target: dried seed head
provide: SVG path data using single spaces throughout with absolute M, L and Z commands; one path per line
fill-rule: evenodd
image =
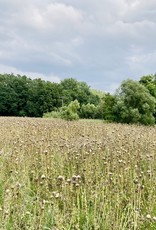
M 41 175 L 41 179 L 46 179 L 46 177 L 43 173 L 43 175 Z
M 151 215 L 149 214 L 147 214 L 146 217 L 147 219 L 151 219 Z
M 60 196 L 59 192 L 58 194 L 57 192 L 55 195 L 55 198 L 59 198 Z
M 71 183 L 71 179 L 67 179 L 66 183 L 67 182 L 69 185 Z
M 81 176 L 79 174 L 77 177 L 78 180 L 81 180 Z
M 21 185 L 18 181 L 16 184 L 17 188 L 20 188 L 21 186 Z
M 133 184 L 138 184 L 138 180 L 136 179 L 135 178 L 133 182 L 135 183 Z
M 60 175 L 60 177 L 59 175 L 57 179 L 60 181 L 63 181 L 64 179 L 64 177 Z
M 10 192 L 10 190 L 8 188 L 6 191 L 6 194 L 9 194 Z
M 46 208 L 43 206 L 41 206 L 41 210 L 44 210 Z
M 5 212 L 5 215 L 9 215 L 9 211 L 7 209 Z
M 141 185 L 141 189 L 144 189 L 144 185 Z
M 45 205 L 46 204 L 46 200 L 42 200 L 42 204 Z
M 44 154 L 47 155 L 48 154 L 48 150 L 44 150 Z
M 72 179 L 74 182 L 77 178 L 77 176 L 73 175 L 72 178 Z

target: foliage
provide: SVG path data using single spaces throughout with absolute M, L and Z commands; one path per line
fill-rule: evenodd
M 79 119 L 79 115 L 78 114 L 73 112 L 67 108 L 67 109 L 62 112 L 61 114 L 61 118 L 65 120 L 71 121 L 74 120 L 78 120 Z
M 92 119 L 96 118 L 97 111 L 97 107 L 93 104 L 88 103 L 88 104 L 85 105 L 84 103 L 82 106 L 80 112 L 82 118 L 87 118 Z
M 78 120 L 79 118 L 78 111 L 80 107 L 80 102 L 79 104 L 78 100 L 75 100 L 71 102 L 68 106 L 69 107 L 63 107 L 60 112 L 61 114 L 61 118 L 65 119 L 66 120 Z
M 106 93 L 99 104 L 97 108 L 97 113 L 96 117 L 102 119 L 104 119 L 106 121 L 113 121 L 115 120 L 114 113 L 112 109 L 115 103 L 115 97 L 112 95 L 108 93 Z
M 71 101 L 78 100 L 80 104 L 80 105 L 89 103 L 98 104 L 100 99 L 101 98 L 97 97 L 99 96 L 92 93 L 89 86 L 84 82 L 79 82 L 75 79 L 71 78 L 68 78 L 61 81 L 62 91 L 62 97 L 63 95 L 65 105 L 68 105 Z
M 61 118 L 61 114 L 60 111 L 53 111 L 51 112 L 45 113 L 43 114 L 43 118 Z
M 156 98 L 156 74 L 154 75 L 149 75 L 141 77 L 140 81 L 139 82 L 147 88 L 152 96 Z
M 97 105 L 99 101 L 99 97 L 91 92 L 90 87 L 84 82 L 79 82 L 73 78 L 65 79 L 60 83 L 54 83 L 47 81 L 42 80 L 39 78 L 33 80 L 24 76 L 9 74 L 0 74 L 0 115 L 7 116 L 22 116 L 37 117 L 41 117 L 46 113 L 53 111 L 57 108 L 57 109 L 64 105 L 68 106 L 71 101 L 78 100 L 80 104 L 84 104 L 92 102 Z
M 102 119 L 106 121 L 128 123 L 140 123 L 148 125 L 154 124 L 156 121 L 156 112 L 155 108 L 156 102 L 156 75 L 143 76 L 139 82 L 130 80 L 123 82 L 115 95 L 96 90 L 92 90 L 85 82 L 80 82 L 72 78 L 67 78 L 58 83 L 54 83 L 47 81 L 45 81 L 39 78 L 33 80 L 25 76 L 10 74 L 0 74 L 0 115 L 4 116 L 43 117 L 57 117 L 70 120 L 78 119 L 79 117 L 83 118 Z M 78 108 L 74 109 L 75 105 L 72 101 L 77 101 Z
M 140 82 L 140 84 L 144 85 L 149 91 L 149 92 L 156 100 L 156 74 L 152 75 L 143 76 L 142 78 L 141 78 L 139 82 Z M 155 121 L 156 119 L 156 110 L 154 113 Z
M 55 107 L 57 107 L 61 106 L 61 101 L 59 97 L 61 88 L 59 84 L 44 81 L 40 79 L 33 79 L 35 80 L 30 79 L 25 76 L 19 76 L 21 75 L 16 76 L 12 74 L 11 75 L 7 74 L 3 74 L 5 75 L 0 75 L 0 115 L 7 116 L 21 116 L 40 117 L 44 114 L 43 113 L 52 111 Z
M 95 95 L 99 97 L 101 99 L 103 99 L 104 98 L 106 93 L 100 90 L 92 89 L 91 88 L 91 92 Z
M 122 83 L 116 95 L 116 102 L 113 108 L 115 116 L 115 118 L 117 122 L 131 123 L 141 123 L 146 125 L 155 123 L 154 113 L 155 111 L 155 106 L 156 102 L 155 98 L 151 96 L 146 88 L 142 85 L 135 81 L 129 80 L 127 80 Z

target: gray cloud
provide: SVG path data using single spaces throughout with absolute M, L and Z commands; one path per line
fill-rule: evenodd
M 147 74 L 155 73 L 156 49 L 156 45 L 155 41 L 156 35 L 156 4 L 155 0 L 150 0 L 150 2 L 146 0 L 97 0 L 60 0 L 56 1 L 48 0 L 29 0 L 25 1 L 17 0 L 0 0 L 0 63 L 1 73 L 4 69 L 5 72 L 26 73 L 33 77 L 38 74 L 45 79 L 58 81 L 66 77 L 72 77 L 85 81 L 93 87 L 107 91 L 113 92 L 118 85 L 125 79 L 130 77 L 134 79 L 139 79 L 142 75 Z

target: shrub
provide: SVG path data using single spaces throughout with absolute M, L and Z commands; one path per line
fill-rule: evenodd
M 61 118 L 61 113 L 58 111 L 51 111 L 53 112 L 44 113 L 43 116 L 45 118 Z
M 83 104 L 80 111 L 81 117 L 84 118 L 94 119 L 96 117 L 97 111 L 97 107 L 93 104 L 88 103 L 88 104 L 85 105 Z
M 72 101 L 68 106 L 69 107 L 62 107 L 61 112 L 61 118 L 67 120 L 78 120 L 79 118 L 78 111 L 80 107 L 80 105 L 78 101 L 79 100 L 74 100 L 76 101 Z
M 67 109 L 61 112 L 61 118 L 67 120 L 71 121 L 74 120 L 78 120 L 79 118 L 78 114 L 73 112 L 68 108 Z

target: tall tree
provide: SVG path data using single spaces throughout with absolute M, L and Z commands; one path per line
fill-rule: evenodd
M 99 96 L 92 93 L 89 86 L 88 86 L 86 82 L 79 82 L 75 79 L 71 78 L 68 78 L 61 81 L 62 91 L 62 97 L 65 104 L 68 105 L 71 101 L 78 100 L 80 104 L 80 105 L 90 103 L 98 105 L 96 104 L 98 104 L 100 100 Z
M 116 94 L 116 102 L 113 108 L 114 110 L 116 121 L 120 122 L 131 123 L 141 123 L 146 125 L 149 124 L 154 124 L 155 122 L 154 114 L 155 110 L 156 100 L 153 96 L 151 96 L 148 90 L 142 85 L 139 82 L 131 80 L 129 80 L 122 82 L 122 83 Z
M 143 85 L 149 90 L 150 94 L 156 98 L 156 73 L 155 75 L 151 75 L 143 76 L 140 80 L 139 82 Z

